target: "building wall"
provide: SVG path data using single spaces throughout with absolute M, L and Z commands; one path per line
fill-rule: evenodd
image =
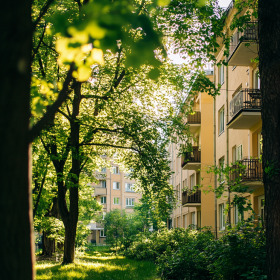
M 135 181 L 130 179 L 127 174 L 121 171 L 117 165 L 112 165 L 112 169 L 108 168 L 104 169 L 100 172 L 96 172 L 96 178 L 100 180 L 98 184 L 93 184 L 94 194 L 98 202 L 99 202 L 104 206 L 102 211 L 104 215 L 114 209 L 125 210 L 126 213 L 132 213 L 134 206 L 139 202 L 142 195 L 136 192 L 132 189 L 130 190 L 126 188 L 126 184 L 134 185 Z M 105 229 L 102 224 L 98 225 L 95 223 L 91 224 L 92 233 L 89 239 L 92 242 L 98 244 L 106 244 L 106 238 L 102 236 L 101 231 Z M 119 187 L 120 188 L 116 189 L 117 182 Z M 105 181 L 106 183 L 106 188 L 105 185 Z
M 221 85 L 221 94 L 215 98 L 215 121 L 216 125 L 215 156 L 216 165 L 218 166 L 221 159 L 224 158 L 224 163 L 229 165 L 236 160 L 236 153 L 234 148 L 242 146 L 242 159 L 254 159 L 260 157 L 260 136 L 262 125 L 260 118 L 255 125 L 251 126 L 248 121 L 248 127 L 244 126 L 243 128 L 230 128 L 231 126 L 227 124 L 231 121 L 230 110 L 230 103 L 234 97 L 238 92 L 240 88 L 245 89 L 249 89 L 256 88 L 257 84 L 256 74 L 258 69 L 256 64 L 251 59 L 251 61 L 242 65 L 242 61 L 238 65 L 224 66 L 224 81 Z M 256 181 L 247 182 L 243 181 L 242 183 L 249 186 L 249 189 L 254 192 L 251 194 L 242 194 L 252 203 L 252 207 L 257 215 L 261 215 L 262 207 L 260 206 L 260 202 L 264 197 L 264 190 L 262 180 L 254 180 Z M 220 219 L 219 207 L 223 202 L 225 205 L 229 198 L 232 200 L 233 196 L 229 196 L 228 192 L 225 192 L 221 198 L 217 199 L 217 216 L 218 228 L 221 228 L 220 223 Z M 237 30 L 231 30 L 229 27 L 236 9 L 230 9 L 226 22 L 225 32 L 231 35 Z M 221 107 L 225 109 L 225 128 L 223 132 L 219 131 L 220 119 L 219 120 Z M 224 47 L 221 42 L 220 49 L 216 54 L 217 63 L 226 58 L 223 55 Z M 221 67 L 216 65 L 214 70 L 215 76 L 215 82 L 217 86 L 220 81 L 220 71 Z M 231 210 L 231 221 L 234 225 L 234 207 Z M 234 55 L 238 55 L 237 50 Z M 243 113 L 239 114 L 242 118 Z M 241 53 L 241 46 L 239 49 Z
M 179 152 L 179 145 L 171 144 L 169 148 L 171 163 L 171 168 L 174 173 L 170 182 L 173 186 L 178 198 L 177 207 L 173 210 L 172 217 L 173 227 L 181 227 L 186 228 L 195 225 L 195 227 L 210 227 L 214 228 L 215 224 L 214 197 L 214 193 L 212 192 L 204 193 L 205 190 L 209 190 L 208 186 L 210 185 L 214 186 L 214 176 L 206 171 L 214 164 L 213 157 L 213 143 L 214 139 L 213 134 L 213 122 L 214 118 L 213 109 L 213 98 L 205 93 L 199 93 L 194 99 L 193 111 L 201 111 L 201 124 L 198 129 L 197 127 L 191 127 L 190 129 L 195 140 L 190 140 L 194 146 L 200 146 L 201 154 L 201 163 L 200 167 L 195 169 L 183 170 L 181 156 L 178 156 Z M 194 177 L 195 185 L 202 185 L 201 190 L 201 204 L 193 207 L 189 204 L 186 206 L 182 206 L 182 194 L 186 189 L 190 189 L 191 181 L 191 177 Z

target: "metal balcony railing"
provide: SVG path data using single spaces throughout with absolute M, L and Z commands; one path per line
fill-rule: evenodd
M 239 163 L 233 166 L 233 170 L 231 174 L 230 179 L 232 182 L 236 182 L 237 178 L 244 182 L 247 181 L 262 181 L 263 179 L 263 173 L 262 164 L 259 158 L 255 159 L 244 159 L 237 162 Z
M 187 119 L 187 123 L 190 124 L 201 124 L 201 112 L 199 111 L 195 111 L 195 112 L 188 114 Z
M 194 193 L 190 193 L 190 191 L 184 191 L 182 194 L 182 205 L 184 205 L 188 203 L 193 204 L 191 203 L 196 204 L 202 203 L 201 202 L 201 190 L 196 190 Z
M 250 22 L 246 22 L 243 27 L 243 31 L 238 31 L 232 35 L 229 51 L 229 59 L 228 59 L 229 61 L 231 57 L 240 44 L 240 43 L 245 42 L 249 43 L 252 42 L 257 42 L 258 40 L 258 23 L 257 21 L 254 21 Z
M 193 146 L 193 151 L 191 152 L 187 152 L 183 155 L 182 160 L 182 168 L 185 164 L 190 163 L 200 163 L 201 161 L 201 152 L 199 147 L 197 146 Z
M 230 103 L 230 115 L 231 119 L 233 117 L 242 110 L 246 109 L 251 110 L 261 110 L 262 101 L 261 98 L 261 93 L 259 89 L 250 89 L 246 88 L 239 91 L 233 98 Z

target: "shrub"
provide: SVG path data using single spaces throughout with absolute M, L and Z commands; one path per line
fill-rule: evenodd
M 136 239 L 128 249 L 126 255 L 133 258 L 153 260 L 157 265 L 157 269 L 162 279 L 176 279 L 181 280 L 197 279 L 202 280 L 207 279 L 218 280 L 227 280 L 248 279 L 261 280 L 266 279 L 265 270 L 265 238 L 264 231 L 252 224 L 245 223 L 237 228 L 232 229 L 228 229 L 220 239 L 215 240 L 212 234 L 209 230 L 198 231 L 187 229 L 182 229 L 162 230 L 148 234 L 143 234 L 137 235 Z

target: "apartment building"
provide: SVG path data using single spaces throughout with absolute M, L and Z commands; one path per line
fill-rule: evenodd
M 221 84 L 221 94 L 215 98 L 214 102 L 215 120 L 216 125 L 214 133 L 216 137 L 214 144 L 214 157 L 216 166 L 227 166 L 239 161 L 244 167 L 241 173 L 241 184 L 248 187 L 249 193 L 242 195 L 252 203 L 252 207 L 257 216 L 262 218 L 264 211 L 264 188 L 262 180 L 262 165 L 261 161 L 262 145 L 262 139 L 261 132 L 262 128 L 261 113 L 261 103 L 260 81 L 258 73 L 258 65 L 254 60 L 258 55 L 258 24 L 256 20 L 252 18 L 250 22 L 246 22 L 242 32 L 236 30 L 231 30 L 230 25 L 236 12 L 233 1 L 229 6 L 226 12 L 227 16 L 225 23 L 225 31 L 231 38 L 228 58 L 224 56 L 224 50 L 225 46 L 221 43 L 220 48 L 216 54 L 217 64 L 214 69 L 216 85 Z M 229 192 L 217 200 L 218 229 L 223 230 L 225 226 L 225 221 L 226 217 L 223 213 L 226 203 L 231 200 L 232 196 Z M 237 207 L 233 205 L 231 208 L 230 214 L 227 218 L 228 222 L 234 224 L 238 223 L 241 217 L 242 213 L 238 213 Z M 228 66 L 221 64 L 222 61 L 226 61 Z
M 135 192 L 134 187 L 135 181 L 129 178 L 129 174 L 124 172 L 120 170 L 119 166 L 113 164 L 111 168 L 104 168 L 99 172 L 95 172 L 95 177 L 99 180 L 99 184 L 93 184 L 94 194 L 98 202 L 100 202 L 103 206 L 103 219 L 108 212 L 115 209 L 124 210 L 128 213 L 133 212 L 134 205 L 139 202 L 142 194 Z M 106 236 L 104 230 L 104 226 L 101 221 L 101 223 L 90 223 L 91 234 L 88 238 L 89 242 L 97 244 L 104 244 L 106 241 Z
M 193 149 L 191 153 L 187 153 L 181 158 L 177 157 L 179 148 L 172 144 L 169 149 L 171 157 L 171 167 L 174 173 L 170 181 L 176 192 L 178 200 L 177 206 L 171 215 L 173 227 L 200 227 L 211 226 L 217 237 L 225 229 L 226 223 L 237 224 L 242 218 L 254 213 L 256 219 L 264 217 L 264 188 L 262 178 L 262 165 L 261 161 L 262 147 L 262 135 L 260 79 L 258 73 L 258 65 L 254 60 L 258 54 L 258 44 L 257 21 L 253 19 L 245 24 L 242 32 L 229 28 L 236 11 L 233 0 L 226 11 L 225 31 L 231 38 L 229 54 L 226 58 L 224 54 L 225 47 L 221 41 L 220 46 L 215 55 L 217 62 L 214 68 L 214 74 L 212 78 L 216 86 L 221 85 L 221 94 L 213 98 L 204 93 L 198 93 L 194 100 L 193 107 L 194 114 L 188 116 L 187 121 L 191 132 Z M 239 195 L 245 197 L 252 205 L 253 211 L 247 214 L 239 213 L 237 205 L 233 205 L 233 198 L 236 193 L 232 193 L 224 177 L 206 172 L 212 164 L 218 167 L 233 166 L 233 170 L 230 174 L 231 183 L 238 177 L 242 185 L 248 187 L 248 192 Z M 211 192 L 205 193 L 210 187 L 217 188 L 222 182 L 225 186 L 225 191 L 219 199 Z M 203 186 L 194 192 L 190 192 L 196 184 Z M 230 202 L 230 211 L 226 217 L 225 209 Z M 239 171 L 238 164 L 243 166 Z M 223 65 L 223 61 L 227 61 L 227 65 Z
M 193 97 L 189 96 L 186 100 L 186 107 L 191 101 L 193 104 L 192 113 L 188 114 L 186 120 L 186 124 L 191 134 L 190 140 L 192 147 L 192 151 L 184 153 L 182 156 L 178 156 L 179 152 L 179 145 L 171 144 L 169 148 L 171 163 L 171 168 L 174 172 L 170 182 L 174 187 L 177 197 L 177 204 L 171 216 L 173 227 L 193 228 L 208 227 L 215 228 L 215 214 L 214 207 L 215 201 L 213 192 L 205 193 L 210 185 L 214 186 L 214 175 L 207 172 L 210 167 L 214 165 L 213 156 L 213 144 L 214 140 L 213 133 L 214 118 L 213 109 L 213 98 L 206 93 L 198 93 Z M 209 78 L 213 80 L 213 71 L 208 69 L 207 73 Z M 198 189 L 195 188 L 201 185 Z

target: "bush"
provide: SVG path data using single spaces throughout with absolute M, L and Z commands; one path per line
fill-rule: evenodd
M 138 259 L 142 259 L 153 260 L 157 265 L 158 272 L 162 279 L 176 279 L 181 280 L 195 279 L 204 280 L 202 279 L 223 280 L 250 279 L 259 280 L 266 279 L 265 270 L 265 240 L 264 231 L 257 227 L 251 224 L 244 224 L 234 229 L 228 229 L 220 239 L 215 240 L 212 234 L 209 230 L 199 231 L 181 229 L 163 230 L 147 234 L 139 234 L 126 253 L 127 256 Z
M 210 263 L 208 266 L 209 271 L 213 274 L 213 279 L 227 279 L 231 280 L 240 279 L 252 279 L 257 280 L 266 279 L 265 270 L 265 261 L 266 257 L 265 248 L 265 234 L 263 230 L 250 224 L 243 224 L 237 228 L 228 230 L 224 236 L 208 245 L 207 251 L 210 259 Z

